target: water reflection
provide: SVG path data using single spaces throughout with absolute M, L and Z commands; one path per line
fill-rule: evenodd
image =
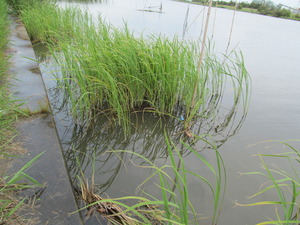
M 198 121 L 199 126 L 202 122 L 202 128 L 203 134 L 207 130 L 220 145 L 230 139 L 222 149 L 227 154 L 222 154 L 224 160 L 227 164 L 228 183 L 224 211 L 220 220 L 224 224 L 246 224 L 255 224 L 261 222 L 261 218 L 271 217 L 269 212 L 266 208 L 246 207 L 233 207 L 233 201 L 245 202 L 245 197 L 253 194 L 265 180 L 259 179 L 255 176 L 237 178 L 238 171 L 245 172 L 254 171 L 259 165 L 251 156 L 262 149 L 258 147 L 248 149 L 244 146 L 268 139 L 286 139 L 297 138 L 300 132 L 299 117 L 300 106 L 299 101 L 295 101 L 300 94 L 298 86 L 299 82 L 299 47 L 297 38 L 300 30 L 298 22 L 260 16 L 252 14 L 237 12 L 237 17 L 234 28 L 233 45 L 240 43 L 239 47 L 243 50 L 247 63 L 247 67 L 251 73 L 254 85 L 251 108 L 246 123 L 244 123 L 245 115 L 241 109 L 234 109 L 230 105 L 228 112 L 225 108 L 221 108 L 216 119 L 209 119 Z M 118 10 L 108 10 L 104 8 L 101 12 L 114 22 L 118 22 L 118 18 L 125 14 L 124 18 L 135 30 L 138 23 L 144 22 L 141 30 L 145 30 L 150 33 L 155 31 L 162 32 L 172 35 L 176 32 L 181 34 L 183 17 L 180 12 L 185 12 L 185 7 L 179 3 L 177 8 L 164 6 L 163 10 L 169 9 L 167 13 L 159 15 L 160 19 L 155 19 L 153 13 L 143 14 L 144 18 L 133 17 L 133 11 L 125 10 L 123 6 Z M 233 11 L 218 9 L 214 37 L 219 49 L 226 49 L 229 29 Z M 76 135 L 79 125 L 76 129 L 72 127 L 73 121 L 69 121 L 70 126 L 66 128 L 62 123 L 58 123 L 61 132 L 66 131 L 64 135 L 65 149 L 72 148 L 67 146 L 71 137 Z M 69 165 L 75 161 L 75 154 L 69 149 L 68 162 L 69 168 L 76 173 L 76 163 Z M 199 36 L 197 28 L 201 27 L 201 23 L 192 27 L 186 37 Z M 93 156 L 93 151 L 82 150 L 80 157 L 84 158 L 84 151 Z M 198 190 L 196 196 L 207 194 Z M 119 167 L 115 172 L 120 174 L 123 170 Z M 121 166 L 120 161 L 109 163 L 113 165 L 117 164 Z M 200 11 L 196 6 L 192 6 L 190 11 L 194 9 Z M 92 11 L 101 11 L 95 7 L 92 7 Z M 114 182 L 104 177 L 108 183 Z M 122 20 L 119 25 L 124 25 Z M 136 8 L 144 8 L 143 5 Z M 239 129 L 243 123 L 243 129 Z M 231 139 L 236 133 L 240 133 Z M 82 133 L 76 136 L 84 136 Z M 90 165 L 85 171 L 91 168 Z M 67 134 L 68 130 L 72 134 Z M 84 160 L 89 160 L 87 156 Z M 117 179 L 113 178 L 115 183 Z
M 58 125 L 61 132 L 61 139 L 68 168 L 74 184 L 76 184 L 77 177 L 84 173 L 86 177 L 90 177 L 94 174 L 98 185 L 98 189 L 105 193 L 113 184 L 117 176 L 125 172 L 123 165 L 128 165 L 132 161 L 139 166 L 146 165 L 144 161 L 132 154 L 108 152 L 110 150 L 126 150 L 133 151 L 142 155 L 152 162 L 157 161 L 163 164 L 168 160 L 168 156 L 165 135 L 171 138 L 174 143 L 181 151 L 182 157 L 187 157 L 191 152 L 180 144 L 180 140 L 185 140 L 191 145 L 197 145 L 197 150 L 200 151 L 210 147 L 204 142 L 200 142 L 196 139 L 187 138 L 183 131 L 184 129 L 184 122 L 178 118 L 182 111 L 178 106 L 176 117 L 160 115 L 145 111 L 132 113 L 131 119 L 132 125 L 130 134 L 125 138 L 123 128 L 114 125 L 109 119 L 111 115 L 107 115 L 103 112 L 94 117 L 94 119 L 86 123 L 73 120 L 68 113 L 68 99 L 62 89 L 55 87 L 49 92 L 55 114 L 63 114 Z M 206 111 L 195 122 L 192 127 L 192 132 L 199 136 L 205 134 L 204 138 L 213 139 L 218 147 L 222 145 L 232 136 L 237 133 L 246 117 L 246 111 L 240 103 L 238 98 L 229 109 L 225 109 L 222 103 L 224 96 L 220 95 L 212 96 L 206 105 Z
M 124 139 L 124 130 L 110 121 L 111 115 L 101 112 L 94 112 L 94 118 L 86 122 L 74 120 L 70 114 L 68 96 L 64 91 L 63 86 L 60 86 L 59 80 L 54 80 L 55 84 L 49 89 L 48 93 L 56 119 L 68 171 L 75 189 L 79 187 L 78 178 L 83 174 L 88 178 L 94 177 L 96 185 L 95 190 L 101 193 L 105 192 L 114 198 L 118 194 L 131 193 L 149 174 L 149 170 L 143 170 L 140 166 L 147 166 L 145 161 L 133 154 L 122 152 L 116 153 L 108 150 L 126 150 L 141 154 L 149 160 L 159 166 L 168 164 L 168 155 L 165 135 L 170 137 L 181 153 L 182 157 L 189 157 L 188 162 L 189 166 L 196 168 L 200 165 L 192 161 L 189 156 L 190 152 L 185 146 L 181 145 L 180 140 L 185 140 L 192 146 L 196 147 L 197 151 L 201 151 L 210 147 L 204 142 L 193 139 L 187 138 L 184 132 L 184 122 L 181 118 L 186 109 L 178 106 L 173 117 L 152 113 L 148 110 L 132 113 L 131 120 L 131 133 Z M 245 93 L 241 91 L 226 93 L 225 89 L 231 89 L 231 87 L 225 86 L 220 87 L 222 80 L 219 82 L 211 82 L 217 85 L 209 88 L 213 94 L 206 99 L 206 103 L 191 128 L 191 132 L 199 136 L 205 134 L 204 138 L 213 139 L 218 148 L 224 144 L 227 140 L 238 132 L 246 117 L 248 99 L 243 98 Z M 42 46 L 36 45 L 36 53 L 40 61 L 44 61 L 48 65 L 50 72 L 55 73 L 54 77 L 61 77 L 59 72 L 61 69 L 51 61 L 50 57 L 43 53 L 46 49 Z M 136 166 L 131 166 L 133 161 Z

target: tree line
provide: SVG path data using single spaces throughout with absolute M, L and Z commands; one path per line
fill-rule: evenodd
M 226 6 L 233 7 L 237 6 L 238 11 L 239 10 L 248 9 L 252 9 L 257 10 L 258 13 L 263 15 L 267 15 L 277 17 L 283 17 L 287 18 L 291 17 L 291 11 L 287 9 L 283 9 L 278 6 L 277 6 L 271 1 L 264 1 L 260 2 L 256 1 L 252 1 L 251 3 L 245 2 L 236 3 L 236 1 L 228 1 L 230 2 L 224 1 L 213 1 L 214 5 L 221 6 Z M 204 4 L 208 2 L 208 0 L 192 0 L 192 2 L 196 2 L 199 3 Z M 299 18 L 300 18 L 299 14 L 295 16 Z

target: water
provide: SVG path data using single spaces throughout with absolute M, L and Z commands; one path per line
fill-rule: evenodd
M 230 50 L 236 46 L 243 52 L 247 68 L 252 78 L 252 97 L 250 106 L 245 120 L 240 116 L 234 121 L 230 121 L 226 131 L 219 135 L 215 132 L 216 124 L 211 125 L 213 137 L 217 142 L 226 167 L 227 177 L 227 188 L 223 207 L 218 224 L 226 225 L 239 224 L 255 224 L 274 216 L 275 209 L 271 207 L 250 207 L 236 206 L 236 203 L 243 204 L 266 200 L 278 200 L 275 193 L 271 192 L 262 196 L 249 200 L 248 197 L 257 192 L 266 179 L 257 175 L 239 175 L 246 172 L 261 171 L 259 158 L 252 156 L 259 153 L 279 153 L 283 150 L 281 145 L 269 147 L 273 143 L 258 143 L 267 140 L 277 140 L 300 139 L 300 91 L 298 87 L 300 83 L 300 47 L 299 43 L 300 31 L 300 22 L 238 12 L 236 12 L 230 46 Z M 65 156 L 72 177 L 79 173 L 79 168 L 75 158 L 79 158 L 82 170 L 89 176 L 91 172 L 92 158 L 97 154 L 96 167 L 97 171 L 95 178 L 100 190 L 112 197 L 119 197 L 136 193 L 135 189 L 149 174 L 148 170 L 129 163 L 132 159 L 136 165 L 143 162 L 130 155 L 109 153 L 103 154 L 104 150 L 115 149 L 126 149 L 145 154 L 159 165 L 169 162 L 164 147 L 164 132 L 160 129 L 161 123 L 169 125 L 166 130 L 176 138 L 178 124 L 169 121 L 165 123 L 154 117 L 139 117 L 138 132 L 133 132 L 128 140 L 124 141 L 121 130 L 111 129 L 105 121 L 99 121 L 98 125 L 87 130 L 67 117 L 60 111 L 56 116 L 59 131 L 65 151 Z M 130 29 L 134 30 L 138 34 L 147 34 L 160 33 L 169 37 L 176 35 L 181 38 L 188 5 L 189 9 L 188 24 L 189 28 L 185 35 L 185 39 L 198 39 L 203 32 L 204 16 L 207 10 L 200 6 L 166 0 L 162 0 L 162 13 L 141 11 L 141 9 L 149 9 L 159 11 L 161 1 L 116 0 L 108 1 L 89 1 L 85 4 L 75 0 L 70 5 L 77 5 L 88 10 L 95 17 L 99 14 L 116 27 L 122 27 L 125 21 Z M 233 11 L 222 9 L 213 9 L 209 34 L 215 44 L 215 51 L 219 53 L 225 52 L 228 44 L 233 15 Z M 206 187 L 191 179 L 189 183 L 192 198 L 202 216 L 211 216 L 212 199 Z M 188 167 L 211 178 L 209 171 L 194 158 L 186 153 L 185 157 Z M 281 160 L 271 160 L 267 162 L 289 169 L 288 164 Z M 150 183 L 144 188 L 152 194 L 160 195 L 154 185 Z M 207 159 L 213 162 L 214 156 L 211 151 L 205 150 L 200 153 Z M 226 114 L 226 107 L 230 106 L 225 100 L 220 114 Z M 293 146 L 300 150 L 300 144 L 294 141 Z M 201 151 L 203 146 L 198 143 L 195 147 Z M 208 220 L 203 220 L 203 224 L 209 224 Z M 152 124 L 157 124 L 153 130 Z

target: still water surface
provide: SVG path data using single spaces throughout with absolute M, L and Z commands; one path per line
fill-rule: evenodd
M 282 146 L 275 146 L 266 148 L 272 144 L 256 144 L 261 141 L 268 140 L 300 139 L 300 22 L 287 20 L 240 12 L 236 12 L 229 49 L 236 47 L 243 52 L 247 68 L 252 78 L 252 96 L 248 114 L 244 117 L 240 116 L 235 120 L 230 122 L 223 133 L 218 134 L 211 132 L 218 145 L 225 164 L 227 175 L 227 187 L 224 202 L 219 221 L 220 225 L 238 225 L 255 224 L 274 216 L 274 207 L 250 207 L 236 206 L 236 203 L 245 204 L 258 201 L 279 199 L 271 193 L 249 200 L 248 197 L 255 193 L 266 180 L 256 175 L 239 175 L 242 173 L 260 170 L 259 158 L 252 156 L 258 153 L 273 153 L 282 151 Z M 133 132 L 129 139 L 124 142 L 122 131 L 106 128 L 106 121 L 101 121 L 92 129 L 86 130 L 73 122 L 62 112 L 57 109 L 58 104 L 54 104 L 59 133 L 65 152 L 66 161 L 72 178 L 79 172 L 75 157 L 82 157 L 79 164 L 86 174 L 90 175 L 91 160 L 89 158 L 97 157 L 95 178 L 100 190 L 112 197 L 120 197 L 134 194 L 136 188 L 147 176 L 148 172 L 129 163 L 131 158 L 137 164 L 136 158 L 125 154 L 118 157 L 113 154 L 102 155 L 103 151 L 111 149 L 123 149 L 132 150 L 141 153 L 154 160 L 158 165 L 162 165 L 168 160 L 164 148 L 164 135 L 157 118 L 153 117 L 136 118 L 140 121 L 137 132 Z M 117 27 L 122 27 L 125 21 L 129 28 L 138 34 L 162 34 L 171 38 L 175 35 L 182 39 L 184 19 L 189 8 L 188 29 L 185 34 L 185 39 L 198 40 L 203 30 L 203 16 L 206 12 L 204 7 L 195 5 L 166 0 L 161 1 L 133 0 L 128 1 L 118 0 L 88 1 L 84 4 L 79 1 L 61 2 L 62 7 L 66 4 L 79 6 L 88 10 L 95 18 L 99 15 Z M 233 15 L 233 11 L 222 9 L 213 9 L 209 34 L 215 44 L 215 52 L 220 53 L 225 53 L 229 40 Z M 191 197 L 196 205 L 199 213 L 204 217 L 211 216 L 212 199 L 206 187 L 191 179 L 188 183 L 191 189 Z M 185 159 L 189 167 L 206 176 L 210 176 L 209 171 L 190 155 L 186 154 Z M 159 192 L 154 185 L 150 184 L 144 188 L 152 194 L 159 196 Z M 177 124 L 166 122 L 168 131 L 175 135 Z M 213 162 L 214 158 L 209 149 L 201 152 L 204 157 Z M 220 114 L 229 115 L 226 111 L 230 106 L 225 100 Z M 288 168 L 286 164 L 281 161 L 271 161 L 284 168 Z M 162 13 L 141 11 L 145 9 L 159 11 L 162 5 Z M 55 101 L 55 93 L 51 88 L 50 94 Z M 196 143 L 197 150 L 202 150 L 202 145 Z M 295 141 L 294 146 L 300 150 L 300 144 Z M 203 219 L 203 224 L 209 224 L 209 220 Z M 48 83 L 48 88 L 55 84 Z M 119 157 L 126 163 L 125 167 Z M 212 125 L 214 131 L 217 125 Z

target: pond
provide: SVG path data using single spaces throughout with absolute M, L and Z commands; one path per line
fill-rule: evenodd
M 223 225 L 242 224 L 254 224 L 274 218 L 275 210 L 273 206 L 238 206 L 236 205 L 268 200 L 278 200 L 276 193 L 271 192 L 249 200 L 248 198 L 257 192 L 267 180 L 260 175 L 240 175 L 248 172 L 261 171 L 259 158 L 254 154 L 263 153 L 282 153 L 282 145 L 271 146 L 274 143 L 259 143 L 268 140 L 277 140 L 300 139 L 300 65 L 300 42 L 300 22 L 240 12 L 214 8 L 210 22 L 209 36 L 214 44 L 214 51 L 221 54 L 236 48 L 242 51 L 247 68 L 252 80 L 251 102 L 246 114 L 241 105 L 235 108 L 226 96 L 230 96 L 230 89 L 225 91 L 221 106 L 216 110 L 219 115 L 212 120 L 202 120 L 198 125 L 198 136 L 208 132 L 212 136 L 208 139 L 217 145 L 226 169 L 226 191 L 218 223 Z M 96 187 L 99 192 L 114 198 L 137 194 L 135 189 L 150 175 L 149 169 L 143 167 L 146 162 L 131 154 L 103 153 L 108 150 L 127 150 L 142 154 L 159 166 L 170 162 L 166 151 L 164 131 L 172 136 L 175 143 L 179 145 L 181 127 L 179 120 L 166 120 L 146 113 L 134 116 L 136 129 L 132 129 L 129 137 L 125 141 L 122 130 L 111 127 L 105 118 L 101 118 L 91 127 L 87 128 L 73 120 L 67 112 L 68 105 L 64 105 L 60 89 L 56 88 L 56 83 L 46 71 L 54 66 L 46 62 L 42 65 L 44 78 L 54 113 L 59 134 L 64 151 L 66 163 L 72 181 L 82 172 L 89 178 L 94 174 Z M 124 23 L 137 34 L 161 34 L 171 38 L 175 35 L 186 40 L 198 40 L 203 33 L 204 19 L 208 10 L 201 6 L 166 0 L 161 1 L 139 0 L 124 1 L 120 0 L 86 1 L 83 3 L 78 0 L 58 3 L 63 7 L 67 5 L 75 5 L 85 9 L 96 18 L 99 14 L 116 27 L 123 27 Z M 190 189 L 190 197 L 202 219 L 200 224 L 211 224 L 212 208 L 213 200 L 207 186 L 191 178 L 188 182 Z M 209 179 L 213 179 L 208 168 L 203 165 L 191 154 L 186 150 L 183 154 L 187 169 L 193 170 Z M 200 141 L 193 144 L 193 148 L 200 152 L 202 156 L 215 166 L 215 152 Z M 160 192 L 156 185 L 159 179 L 155 179 L 143 186 L 145 192 L 158 197 Z M 269 162 L 288 170 L 289 166 L 285 161 L 275 160 Z M 291 143 L 296 149 L 300 149 L 298 141 Z M 183 33 L 185 20 L 187 22 L 186 31 Z M 88 219 L 87 224 L 98 223 Z

